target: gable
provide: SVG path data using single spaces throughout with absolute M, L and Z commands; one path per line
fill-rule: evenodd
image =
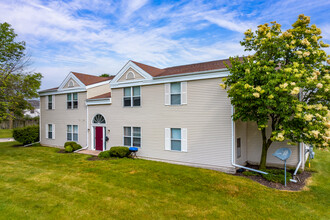
M 135 80 L 141 79 L 145 79 L 144 77 L 132 68 L 130 68 L 119 78 L 118 82 L 130 81 Z
M 80 87 L 80 85 L 72 78 L 71 77 L 63 87 L 64 88 L 71 88 Z

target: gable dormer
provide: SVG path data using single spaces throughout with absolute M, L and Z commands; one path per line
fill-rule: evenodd
M 122 78 L 119 78 L 118 82 L 132 81 L 133 80 L 145 79 L 145 77 L 144 77 L 135 70 L 133 68 L 129 68 L 121 77 Z
M 117 86 L 131 83 L 135 83 L 152 80 L 153 78 L 153 76 L 137 65 L 136 64 L 135 62 L 131 61 L 130 61 L 126 63 L 126 64 L 117 74 L 111 82 L 110 85 L 114 87 L 119 87 Z
M 85 84 L 79 80 L 79 78 L 75 76 L 76 75 L 72 72 L 70 72 L 61 84 L 59 88 L 58 87 L 58 91 L 65 90 L 81 89 L 85 89 Z

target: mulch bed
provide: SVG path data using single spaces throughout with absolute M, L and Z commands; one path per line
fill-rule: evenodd
M 244 177 L 247 178 L 248 178 L 257 182 L 265 186 L 272 188 L 281 190 L 294 191 L 298 191 L 302 190 L 305 185 L 306 185 L 307 181 L 308 178 L 311 177 L 312 172 L 304 171 L 299 174 L 297 172 L 297 174 L 295 179 L 299 181 L 296 183 L 289 181 L 288 180 L 286 188 L 283 184 L 280 183 L 270 182 L 265 179 L 261 176 L 247 176 L 241 173 L 237 173 L 233 175 Z M 278 168 L 269 168 L 272 169 L 280 169 Z M 255 168 L 257 167 L 252 167 Z

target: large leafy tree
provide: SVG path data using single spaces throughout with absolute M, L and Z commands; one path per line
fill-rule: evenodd
M 37 90 L 40 87 L 42 75 L 39 73 L 32 73 L 28 71 L 29 58 L 26 53 L 25 42 L 23 41 L 17 41 L 15 32 L 8 23 L 0 23 L 0 121 L 8 119 L 11 119 L 16 116 L 21 116 L 23 110 L 31 107 L 29 103 L 25 100 L 38 97 Z
M 223 80 L 224 84 L 220 85 L 226 89 L 235 109 L 233 120 L 238 120 L 255 122 L 261 132 L 262 144 L 262 150 L 259 169 L 265 169 L 267 152 L 273 141 L 283 141 L 287 140 L 290 145 L 302 142 L 322 147 L 328 146 L 330 133 L 329 111 L 330 67 L 330 58 L 322 48 L 330 46 L 322 42 L 321 30 L 314 25 L 310 25 L 310 16 L 299 15 L 297 21 L 293 24 L 291 29 L 281 31 L 281 25 L 275 22 L 258 26 L 257 31 L 246 30 L 244 39 L 241 43 L 245 50 L 254 52 L 254 54 L 240 59 L 238 57 L 230 59 L 231 64 L 228 68 L 230 72 L 229 77 Z

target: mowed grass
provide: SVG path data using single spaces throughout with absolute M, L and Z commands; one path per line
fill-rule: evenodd
M 311 165 L 317 172 L 313 174 L 307 190 L 299 192 L 288 192 L 271 189 L 245 178 L 226 174 L 220 172 L 209 170 L 138 159 L 125 159 L 94 161 L 85 160 L 90 156 L 77 154 L 66 154 L 56 153 L 58 149 L 46 147 L 12 147 L 15 143 L 0 143 L 0 219 L 184 219 L 188 218 L 195 219 L 329 219 L 330 189 L 329 177 L 330 173 L 330 153 L 326 151 L 316 151 L 316 158 Z
M 11 129 L 0 129 L 0 138 L 11 138 L 13 135 L 13 130 Z

